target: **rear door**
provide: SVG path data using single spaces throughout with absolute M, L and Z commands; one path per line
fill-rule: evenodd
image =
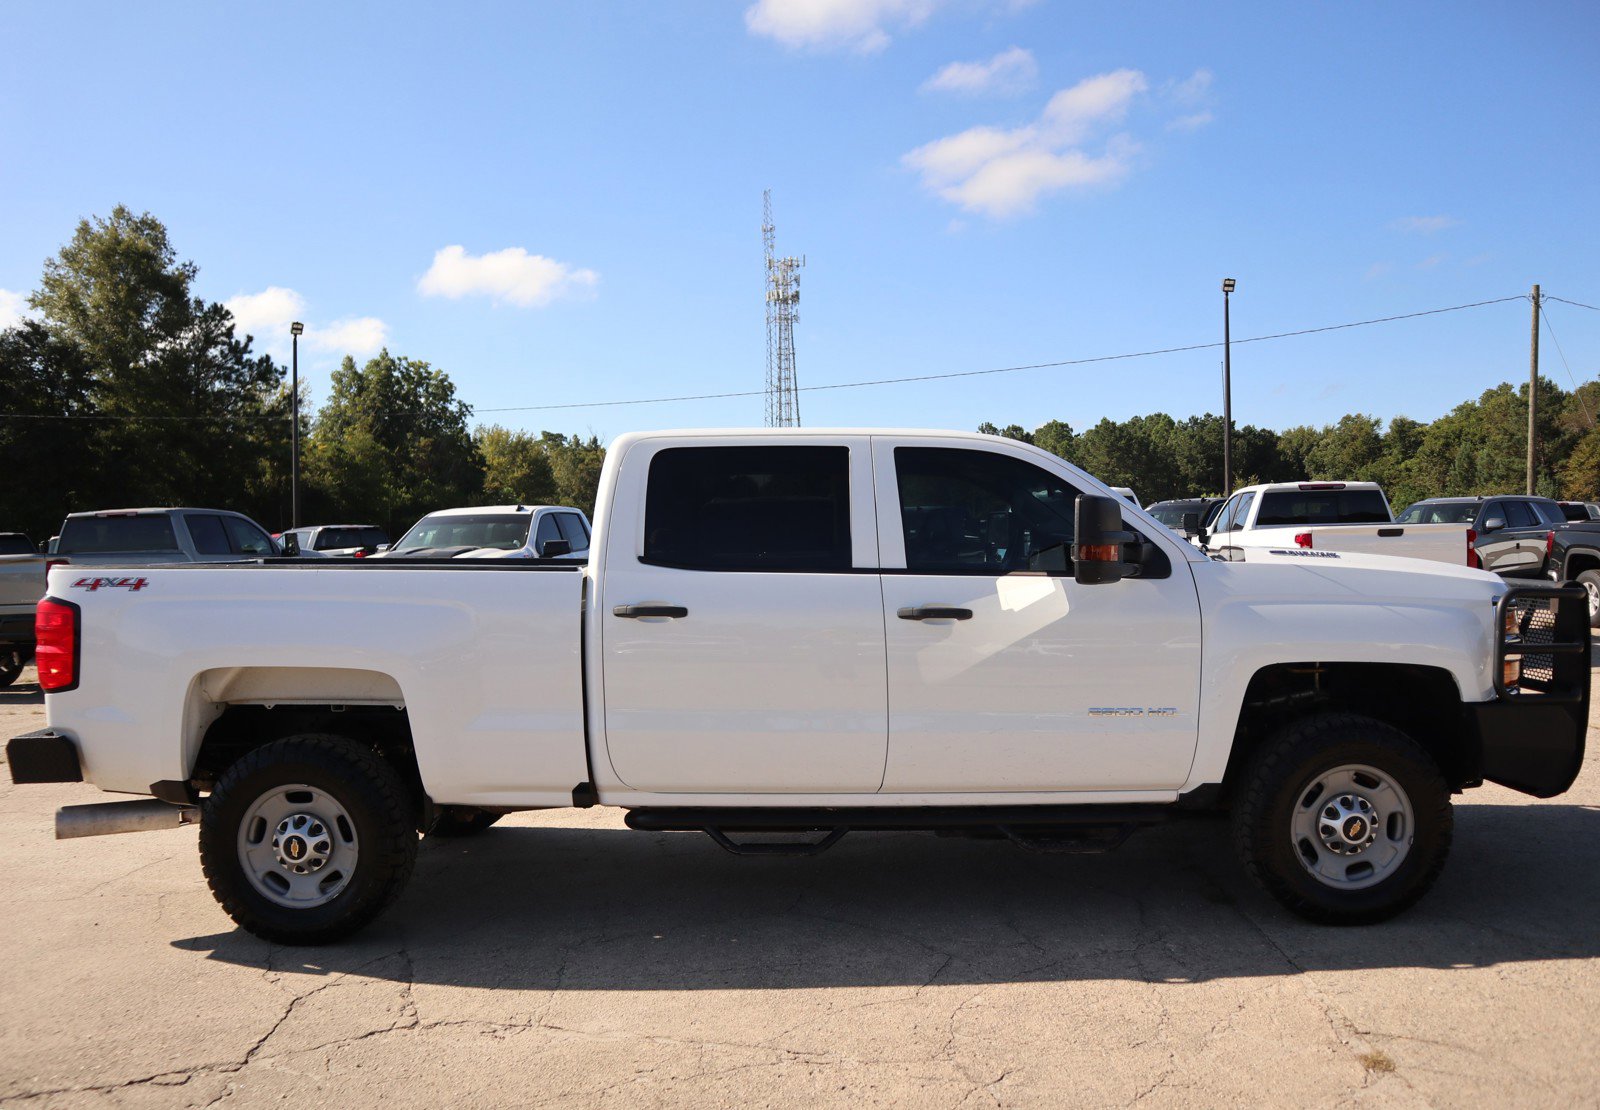
M 963 439 L 874 437 L 889 684 L 889 756 L 884 793 L 1101 791 L 1176 789 L 1187 778 L 1197 739 L 1201 635 L 1197 592 L 1179 541 L 1146 524 L 1150 540 L 1170 553 L 1168 574 L 1098 586 L 1080 586 L 1065 572 L 1030 568 L 1060 564 L 1072 543 L 1077 486 L 1071 477 L 1025 449 L 978 447 Z
M 882 782 L 887 743 L 884 634 L 868 438 L 798 436 L 719 437 L 691 447 L 670 439 L 637 441 L 619 466 L 598 597 L 606 748 L 618 778 L 637 790 L 685 793 L 871 793 Z
M 1504 521 L 1503 527 L 1487 533 L 1489 556 L 1484 556 L 1484 542 L 1479 545 L 1480 557 L 1484 558 L 1485 568 L 1508 577 L 1524 577 L 1536 575 L 1542 570 L 1548 526 L 1543 523 L 1533 505 L 1523 499 L 1505 498 L 1489 503 L 1483 516 L 1486 521 L 1498 517 Z

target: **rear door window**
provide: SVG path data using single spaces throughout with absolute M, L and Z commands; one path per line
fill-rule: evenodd
M 221 518 L 211 514 L 185 514 L 185 522 L 198 555 L 228 555 L 233 553 Z
M 56 551 L 61 554 L 86 553 L 152 552 L 179 552 L 180 548 L 169 516 L 165 513 L 71 518 L 65 521 Z
M 670 448 L 656 454 L 650 464 L 646 500 L 644 562 L 700 570 L 843 571 L 851 566 L 849 483 L 849 448 L 842 446 L 731 446 Z

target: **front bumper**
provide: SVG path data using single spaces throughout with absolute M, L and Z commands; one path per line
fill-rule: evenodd
M 1496 698 L 1490 702 L 1465 706 L 1478 741 L 1483 778 L 1537 797 L 1548 798 L 1566 791 L 1575 780 L 1584 762 L 1589 711 L 1591 638 L 1586 591 L 1572 583 L 1562 586 L 1515 586 L 1499 599 L 1496 611 L 1496 627 L 1501 629 L 1506 609 L 1518 612 L 1517 633 L 1501 639 L 1495 656 Z M 1521 657 L 1521 682 L 1509 689 L 1501 678 L 1507 657 Z
M 45 729 L 13 738 L 6 745 L 6 755 L 13 783 L 17 785 L 84 781 L 78 752 L 73 742 L 49 729 Z

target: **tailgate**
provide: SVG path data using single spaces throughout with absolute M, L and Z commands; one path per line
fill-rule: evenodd
M 1312 526 L 1308 528 L 1313 549 L 1414 558 L 1468 566 L 1467 526 L 1463 524 L 1356 525 Z

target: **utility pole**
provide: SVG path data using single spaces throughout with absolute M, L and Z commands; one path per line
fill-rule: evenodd
M 1224 294 L 1224 363 L 1223 367 L 1224 389 L 1224 423 L 1223 456 L 1224 478 L 1221 496 L 1228 497 L 1232 491 L 1231 440 L 1232 427 L 1231 410 L 1231 344 L 1229 314 L 1230 295 L 1236 287 L 1236 279 L 1228 278 L 1222 281 L 1222 290 Z
M 299 476 L 299 417 L 298 394 L 298 340 L 304 329 L 303 323 L 296 321 L 291 323 L 292 345 L 292 395 L 291 410 L 292 416 L 291 447 L 291 528 L 298 528 L 299 514 L 298 480 Z
M 1532 319 L 1528 413 L 1526 471 L 1526 494 L 1535 495 L 1536 431 L 1537 397 L 1539 358 L 1539 341 L 1541 301 L 1540 286 L 1535 283 L 1532 288 Z

